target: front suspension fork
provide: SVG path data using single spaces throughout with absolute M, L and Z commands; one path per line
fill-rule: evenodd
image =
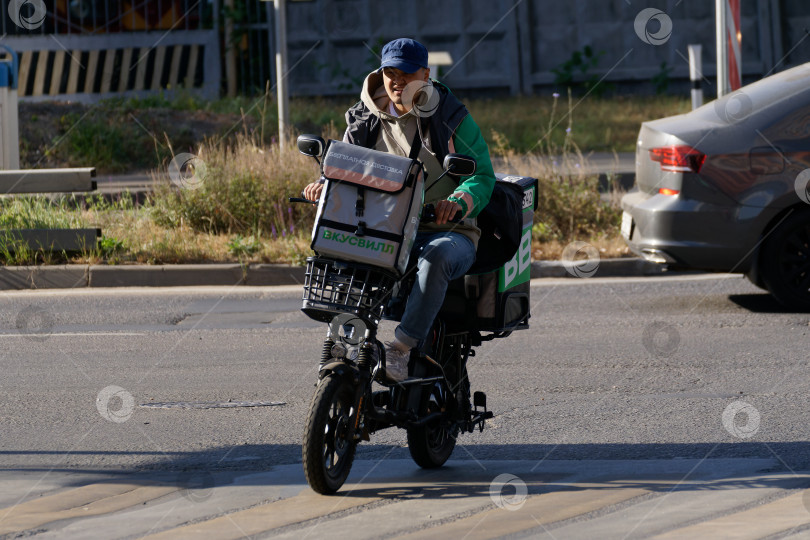
M 372 378 L 372 372 L 375 363 L 373 352 L 373 347 L 376 347 L 376 343 L 372 344 L 375 340 L 366 339 L 359 351 L 357 366 L 357 380 L 355 385 L 354 414 L 352 420 L 352 426 L 350 434 L 354 440 L 370 440 L 368 427 L 366 424 L 366 408 L 374 406 L 371 398 Z

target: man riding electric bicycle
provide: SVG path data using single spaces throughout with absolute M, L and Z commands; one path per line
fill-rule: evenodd
M 475 218 L 489 202 L 496 181 L 487 146 L 479 128 L 463 104 L 442 84 L 429 78 L 428 53 L 423 45 L 411 39 L 402 38 L 391 41 L 383 47 L 381 67 L 368 75 L 364 82 L 360 101 L 346 112 L 348 126 L 343 142 L 420 160 L 426 170 L 425 202 L 435 205 L 436 221 L 419 226 L 413 250 L 417 257 L 417 274 L 400 323 L 395 330 L 395 339 L 385 346 L 386 376 L 390 381 L 399 382 L 407 378 L 411 349 L 422 346 L 442 305 L 449 282 L 464 275 L 474 262 L 480 233 Z M 451 152 L 459 152 L 474 158 L 477 163 L 475 175 L 460 178 L 442 174 L 444 157 Z M 307 185 L 303 193 L 308 200 L 319 200 L 323 186 L 322 181 Z

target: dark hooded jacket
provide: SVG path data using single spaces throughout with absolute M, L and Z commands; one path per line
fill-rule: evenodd
M 474 219 L 489 201 L 495 182 L 494 174 L 487 146 L 479 129 L 466 108 L 450 91 L 445 85 L 434 80 L 432 84 L 438 96 L 438 103 L 429 115 L 418 115 L 409 113 L 400 117 L 392 116 L 388 111 L 389 100 L 382 86 L 382 75 L 373 71 L 365 80 L 360 101 L 346 112 L 347 128 L 344 141 L 361 146 L 406 155 L 410 149 L 410 138 L 403 135 L 409 129 L 413 134 L 416 121 L 420 122 L 424 148 L 419 157 L 425 163 L 427 171 L 425 201 L 434 203 L 445 198 L 461 204 L 465 221 L 461 224 L 448 223 L 443 225 L 429 224 L 421 226 L 419 230 L 454 230 L 467 236 L 477 245 L 480 234 Z M 435 185 L 430 174 L 436 177 L 445 156 L 452 152 L 466 154 L 476 159 L 477 169 L 475 175 L 460 178 L 460 182 L 447 175 Z M 399 129 L 400 144 L 392 145 L 390 137 L 383 137 L 382 129 L 390 136 L 393 129 Z

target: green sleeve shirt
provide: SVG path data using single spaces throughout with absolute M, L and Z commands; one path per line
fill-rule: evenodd
M 462 177 L 459 185 L 449 199 L 462 205 L 465 216 L 470 217 L 476 217 L 489 202 L 495 183 L 495 176 L 487 145 L 480 130 L 471 115 L 467 115 L 456 130 L 453 136 L 454 152 L 468 155 L 476 160 L 477 164 L 476 172 L 473 176 Z

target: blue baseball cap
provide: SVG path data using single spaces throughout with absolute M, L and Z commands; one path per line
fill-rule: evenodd
M 407 73 L 413 73 L 422 68 L 428 68 L 428 53 L 426 48 L 420 43 L 412 39 L 406 38 L 400 38 L 387 43 L 382 50 L 382 59 L 380 69 L 387 67 L 395 68 Z

